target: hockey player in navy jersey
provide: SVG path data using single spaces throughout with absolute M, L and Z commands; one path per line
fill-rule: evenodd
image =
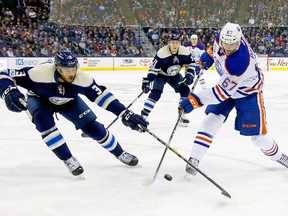
M 183 97 L 187 97 L 190 91 L 189 85 L 193 84 L 195 73 L 195 62 L 192 58 L 191 54 L 188 49 L 180 45 L 180 36 L 176 34 L 169 35 L 169 40 L 168 45 L 164 46 L 159 50 L 154 58 L 152 63 L 149 69 L 147 77 L 143 78 L 142 85 L 142 89 L 144 93 L 148 93 L 151 90 L 147 100 L 145 102 L 141 114 L 146 120 L 157 102 L 160 98 L 164 88 L 164 86 L 167 82 L 175 91 L 175 92 L 180 94 L 180 102 Z M 189 121 L 184 114 L 180 120 L 180 126 L 188 126 Z M 182 66 L 185 66 L 185 74 L 184 79 L 180 72 Z
M 204 45 L 200 43 L 198 43 L 198 37 L 196 34 L 192 34 L 190 38 L 190 41 L 184 44 L 184 46 L 188 48 L 190 50 L 193 60 L 195 60 L 196 63 L 195 70 L 197 76 L 200 72 L 200 56 L 204 53 L 205 49 Z M 202 89 L 206 89 L 206 85 L 204 77 L 204 73 L 202 73 L 199 78 L 199 82 L 202 88 Z
M 86 134 L 96 141 L 123 163 L 132 166 L 137 165 L 138 161 L 137 157 L 123 150 L 121 146 L 114 136 L 101 123 L 96 120 L 96 116 L 78 94 L 85 95 L 90 101 L 122 118 L 124 125 L 128 126 L 132 129 L 140 132 L 144 132 L 138 125 L 147 127 L 147 122 L 139 115 L 135 114 L 129 110 L 121 103 L 115 97 L 105 86 L 99 85 L 94 80 L 89 74 L 78 71 L 78 60 L 70 51 L 58 51 L 55 57 L 55 63 L 48 63 L 42 64 L 33 68 L 27 67 L 17 70 L 11 70 L 0 72 L 0 94 L 4 100 L 8 109 L 15 112 L 19 112 L 26 110 L 36 128 L 41 134 L 43 140 L 53 153 L 61 160 L 65 163 L 72 175 L 76 176 L 83 173 L 83 168 L 75 157 L 71 153 L 64 139 L 55 124 L 53 114 L 58 112 L 74 124 L 76 129 L 80 129 Z M 18 90 L 17 85 L 18 85 L 28 90 L 27 97 L 27 103 L 23 94 Z
M 227 118 L 231 110 L 235 107 L 237 114 L 235 121 L 235 130 L 239 131 L 242 136 L 250 136 L 252 141 L 268 158 L 281 164 L 288 168 L 288 157 L 281 152 L 277 144 L 269 134 L 267 130 L 262 88 L 264 83 L 263 75 L 257 64 L 257 56 L 251 48 L 247 41 L 242 34 L 240 25 L 228 22 L 216 37 L 213 48 L 213 60 L 206 51 L 200 58 L 209 68 L 214 62 L 217 71 L 221 76 L 217 83 L 214 87 L 203 90 L 195 94 L 192 93 L 180 103 L 179 109 L 184 113 L 188 113 L 197 108 L 207 105 L 205 112 L 208 114 L 204 119 L 194 141 L 189 160 L 194 166 L 198 166 L 199 161 L 201 161 L 211 145 L 213 138 Z M 186 172 L 195 176 L 197 171 L 187 164 Z

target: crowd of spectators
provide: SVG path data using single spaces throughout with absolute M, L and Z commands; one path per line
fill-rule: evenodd
M 227 21 L 237 22 L 234 15 L 240 0 L 199 0 L 191 1 L 165 0 L 156 2 L 151 0 L 129 0 L 136 18 L 134 23 L 129 23 L 117 0 L 84 0 L 80 1 L 66 0 L 14 0 L 14 4 L 10 8 L 0 0 L 0 56 L 13 57 L 31 57 L 52 56 L 60 49 L 70 49 L 78 56 L 148 56 L 140 41 L 140 33 L 134 31 L 130 24 L 141 24 L 145 33 L 156 50 L 167 44 L 168 36 L 173 30 L 181 34 L 183 44 L 189 40 L 190 35 L 197 33 L 201 44 L 212 45 L 216 34 Z M 245 35 L 254 50 L 258 53 L 273 56 L 288 56 L 287 12 L 288 6 L 280 0 L 251 0 L 249 8 L 253 13 L 248 14 L 241 24 Z
M 229 20 L 235 20 L 234 15 L 241 0 L 193 0 L 195 1 L 185 0 L 180 1 L 176 0 L 164 0 L 160 1 L 148 0 L 130 0 L 131 6 L 132 4 L 133 12 L 138 21 L 140 25 L 146 27 L 153 26 L 163 28 L 163 27 L 167 28 L 176 27 L 185 28 L 183 27 L 198 28 L 221 27 Z
M 8 56 L 7 48 L 11 48 L 14 56 L 27 57 L 52 56 L 60 49 L 67 49 L 71 50 L 78 56 L 146 56 L 138 37 L 127 24 L 127 20 L 117 5 L 117 1 L 95 0 L 83 0 L 80 5 L 78 1 L 55 1 L 51 2 L 47 0 L 38 1 L 38 6 L 32 5 L 33 1 L 27 1 L 23 0 L 19 3 L 25 2 L 25 7 L 22 3 L 15 11 L 11 11 L 9 8 L 1 7 L 0 18 L 0 45 L 1 49 L 0 56 Z M 34 15 L 29 15 L 33 9 Z

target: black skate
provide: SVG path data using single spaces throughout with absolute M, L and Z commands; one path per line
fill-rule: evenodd
M 83 167 L 80 164 L 77 159 L 73 156 L 67 160 L 64 160 L 64 163 L 67 167 L 70 173 L 75 176 L 81 175 L 84 171 Z
M 131 166 L 136 166 L 138 163 L 138 158 L 135 156 L 127 152 L 123 151 L 123 153 L 119 156 L 116 158 L 118 159 L 125 164 Z

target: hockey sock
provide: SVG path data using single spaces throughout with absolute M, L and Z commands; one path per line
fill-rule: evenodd
M 141 115 L 144 116 L 148 116 L 153 109 L 156 103 L 157 102 L 152 99 L 149 98 L 145 101 L 143 109 L 141 112 Z
M 254 144 L 261 149 L 261 151 L 273 161 L 276 161 L 280 159 L 282 154 L 282 153 L 279 149 L 277 143 L 267 134 L 264 135 L 252 136 L 251 139 Z
M 221 115 L 217 115 L 210 113 L 209 113 L 203 121 L 199 131 L 198 132 L 195 138 L 190 156 L 193 158 L 197 159 L 200 161 L 202 160 L 204 156 L 207 152 L 211 144 L 212 144 L 213 138 L 215 135 L 220 129 L 222 125 L 225 120 L 225 116 Z
M 105 129 L 104 125 L 96 121 L 92 121 L 94 122 L 91 122 L 84 127 L 83 126 L 82 131 L 90 137 L 95 140 L 104 148 L 117 157 L 122 154 L 123 150 L 121 146 L 116 139 L 113 134 L 112 134 L 108 131 Z
M 58 129 L 55 126 L 45 131 L 41 132 L 41 135 L 43 140 L 50 149 L 51 150 L 52 150 L 57 157 L 62 160 L 66 160 L 73 156 L 72 155 L 63 137 Z

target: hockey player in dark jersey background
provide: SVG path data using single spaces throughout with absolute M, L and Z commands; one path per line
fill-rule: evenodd
M 168 83 L 175 91 L 175 92 L 180 94 L 180 102 L 182 97 L 187 97 L 190 91 L 189 85 L 193 84 L 195 72 L 194 65 L 195 67 L 195 62 L 192 58 L 190 51 L 185 47 L 180 45 L 180 36 L 176 34 L 169 35 L 169 40 L 168 45 L 164 46 L 159 50 L 154 58 L 152 63 L 149 69 L 147 77 L 143 78 L 142 85 L 142 89 L 144 93 L 148 93 L 151 89 L 151 92 L 148 97 L 140 114 L 147 120 L 148 116 L 153 109 L 155 105 L 160 98 L 164 88 L 165 84 Z M 183 113 L 180 120 L 180 125 L 184 126 L 188 126 L 189 121 Z M 185 66 L 185 74 L 184 79 L 180 72 L 182 66 Z
M 58 112 L 74 124 L 76 129 L 80 129 L 86 134 L 97 142 L 122 162 L 130 166 L 136 166 L 138 162 L 137 157 L 123 150 L 121 146 L 114 136 L 99 122 L 96 120 L 96 116 L 78 94 L 85 95 L 90 101 L 122 118 L 123 124 L 131 128 L 140 132 L 145 132 L 138 125 L 146 127 L 148 123 L 140 116 L 127 109 L 110 91 L 104 86 L 98 85 L 95 81 L 89 74 L 78 71 L 78 60 L 70 51 L 58 51 L 55 57 L 55 63 L 46 63 L 33 68 L 29 67 L 23 68 L 19 70 L 11 70 L 0 72 L 0 93 L 5 102 L 8 109 L 15 112 L 19 112 L 26 110 L 36 128 L 41 134 L 43 140 L 56 156 L 65 163 L 71 173 L 76 176 L 83 173 L 83 168 L 75 157 L 71 153 L 64 139 L 55 124 L 53 114 Z M 18 85 L 28 90 L 27 97 L 27 103 L 23 94 L 18 90 L 17 85 Z

